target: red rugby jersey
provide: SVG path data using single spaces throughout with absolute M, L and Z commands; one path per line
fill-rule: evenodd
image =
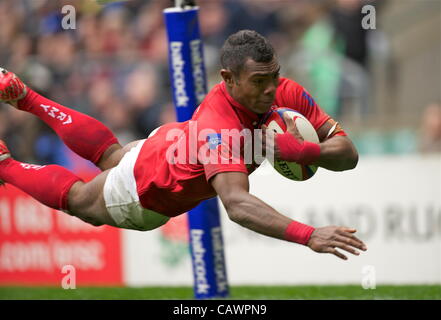
M 155 135 L 145 142 L 136 161 L 134 171 L 139 198 L 142 206 L 171 217 L 184 213 L 193 208 L 202 201 L 216 196 L 216 192 L 208 181 L 219 172 L 243 172 L 249 174 L 259 166 L 253 162 L 249 164 L 249 159 L 244 153 L 244 139 L 242 135 L 239 154 L 232 138 L 226 132 L 247 132 L 254 136 L 253 129 L 258 128 L 260 117 L 235 101 L 228 93 L 224 81 L 210 91 L 196 111 L 191 120 L 180 123 L 170 123 L 162 126 Z M 291 80 L 281 77 L 272 108 L 279 107 L 291 108 L 306 116 L 316 130 L 330 118 L 315 102 L 303 87 Z

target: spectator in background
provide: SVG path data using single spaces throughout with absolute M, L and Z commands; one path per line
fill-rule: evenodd
M 251 26 L 255 26 L 257 32 L 270 38 L 271 34 L 279 32 L 280 26 L 277 14 L 277 10 L 286 4 L 280 1 L 270 0 L 266 1 L 244 0 L 240 1 L 228 0 L 226 2 L 229 12 L 231 23 L 226 26 L 224 33 L 226 34 L 230 34 L 241 29 L 249 28 Z
M 58 99 L 66 104 L 75 106 L 78 111 L 92 114 L 112 128 L 122 141 L 131 141 L 142 132 L 142 136 L 159 126 L 162 118 L 160 105 L 167 102 L 172 98 L 158 89 L 168 82 L 168 70 L 166 37 L 162 19 L 162 9 L 170 4 L 163 0 L 154 1 L 136 0 L 120 4 L 111 4 L 107 6 L 98 6 L 94 1 L 82 0 L 74 3 L 77 15 L 76 30 L 62 30 L 62 21 L 61 7 L 72 2 L 61 0 L 44 0 L 40 1 L 18 0 L 1 0 L 0 5 L 0 17 L 2 21 L 0 32 L 0 57 L 3 64 L 13 69 L 32 86 L 49 98 Z M 64 159 L 44 151 L 47 144 L 58 145 L 57 138 L 52 132 L 43 126 L 35 123 L 35 119 L 16 114 L 8 109 L 0 114 L 0 120 L 9 119 L 9 125 L 2 128 L 0 138 L 8 138 L 14 148 L 14 153 L 21 158 L 38 163 L 47 161 L 66 164 L 53 158 Z M 132 71 L 143 65 L 145 61 L 154 64 L 156 69 L 148 73 L 141 67 L 138 72 Z M 133 93 L 135 86 L 140 94 Z M 99 80 L 89 82 L 83 79 Z M 155 90 L 147 86 L 156 86 Z
M 341 62 L 342 74 L 339 92 L 339 105 L 341 106 L 340 113 L 352 114 L 357 118 L 367 114 L 369 110 L 368 106 L 370 90 L 368 63 L 368 43 L 367 38 L 370 31 L 363 28 L 361 23 L 364 17 L 362 11 L 362 7 L 367 4 L 376 5 L 376 1 L 372 0 L 337 0 L 336 5 L 331 8 L 330 13 L 330 17 L 338 39 L 341 44 L 343 54 L 345 58 Z
M 367 65 L 367 30 L 363 29 L 361 25 L 361 22 L 364 16 L 362 13 L 363 0 L 338 0 L 336 6 L 333 7 L 330 12 L 330 16 L 336 32 L 342 40 L 344 44 L 344 51 L 345 56 L 351 59 L 364 67 Z
M 76 107 L 78 111 L 92 115 L 110 127 L 122 141 L 131 140 L 144 135 L 163 123 L 174 121 L 174 110 L 171 101 L 166 32 L 164 25 L 162 10 L 172 4 L 169 0 L 134 0 L 100 6 L 93 0 L 68 1 L 64 0 L 0 0 L 0 60 L 4 66 L 13 70 L 27 83 L 49 98 Z M 208 88 L 220 80 L 217 73 L 219 48 L 226 36 L 240 29 L 256 29 L 273 43 L 283 65 L 283 73 L 305 84 L 317 100 L 332 117 L 341 113 L 339 93 L 354 91 L 353 87 L 339 88 L 342 75 L 343 55 L 353 56 L 355 61 L 365 61 L 365 56 L 356 54 L 356 38 L 343 35 L 348 25 L 345 21 L 348 3 L 360 3 L 356 0 L 336 1 L 340 7 L 330 14 L 331 0 L 212 0 L 208 1 L 200 0 L 200 27 L 204 43 L 206 69 L 209 77 Z M 17 157 L 30 162 L 48 162 L 39 158 L 43 153 L 34 152 L 29 146 L 35 144 L 39 136 L 45 136 L 51 132 L 36 124 L 33 119 L 11 115 L 6 111 L 14 126 L 14 138 L 8 138 Z M 61 25 L 61 7 L 66 4 L 75 5 L 77 17 L 76 30 L 62 30 Z M 150 65 L 155 67 L 140 70 L 136 72 L 137 67 Z M 0 135 L 11 135 L 11 129 L 4 129 Z M 347 39 L 348 46 L 344 47 L 342 39 Z
M 296 53 L 290 56 L 287 64 L 297 81 L 305 84 L 305 86 L 315 98 L 318 104 L 332 117 L 336 116 L 340 113 L 339 104 L 339 90 L 342 73 L 341 67 L 343 56 L 343 50 L 342 43 L 339 42 L 330 19 L 329 12 L 330 1 L 318 0 L 310 1 L 300 0 L 299 5 L 291 10 L 300 10 L 302 14 L 296 13 L 296 24 L 303 26 L 304 31 L 298 35 L 298 41 L 295 46 L 291 51 Z
M 134 115 L 133 121 L 132 121 L 135 127 L 135 134 L 137 139 L 147 136 L 155 129 L 157 128 L 160 121 L 161 106 L 158 102 L 160 97 L 158 93 L 160 90 L 157 85 L 158 79 L 155 69 L 149 64 L 143 64 L 134 69 L 128 76 L 125 82 L 125 88 L 124 92 L 125 98 L 124 102 L 126 106 L 127 111 Z
M 421 122 L 421 130 L 420 143 L 419 148 L 421 153 L 432 153 L 441 152 L 441 105 L 438 103 L 431 103 L 425 107 L 422 117 Z
M 8 111 L 0 109 L 0 137 L 6 137 L 7 134 L 9 129 L 9 122 L 7 112 Z

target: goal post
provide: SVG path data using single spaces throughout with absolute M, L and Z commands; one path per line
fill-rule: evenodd
M 194 1 L 176 0 L 175 7 L 165 9 L 164 14 L 168 38 L 168 44 L 170 79 L 177 118 L 180 122 L 190 120 L 194 112 L 204 98 L 207 92 L 207 84 L 203 53 L 203 46 L 200 35 L 198 17 L 199 8 L 195 5 Z M 229 287 L 227 278 L 224 249 L 217 197 L 204 201 L 195 208 L 188 212 L 190 247 L 194 281 L 194 293 L 196 299 L 224 298 L 229 296 Z

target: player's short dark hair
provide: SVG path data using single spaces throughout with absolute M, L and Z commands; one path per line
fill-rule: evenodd
M 256 62 L 269 62 L 273 60 L 274 56 L 274 49 L 267 39 L 255 31 L 251 30 L 241 30 L 229 36 L 222 47 L 220 57 L 222 68 L 231 70 L 233 73 L 238 74 L 240 73 L 247 59 L 250 58 Z

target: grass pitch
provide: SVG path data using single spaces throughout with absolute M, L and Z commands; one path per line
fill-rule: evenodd
M 358 285 L 335 285 L 330 286 L 239 286 L 231 287 L 229 299 L 252 300 L 441 300 L 441 285 L 402 285 L 398 286 L 386 285 L 378 286 L 374 289 L 364 289 Z M 194 299 L 192 287 L 152 287 L 136 288 L 114 287 L 80 287 L 76 289 L 65 290 L 61 288 L 51 287 L 0 287 L 0 300 L 7 300 L 89 300 L 187 300 Z

